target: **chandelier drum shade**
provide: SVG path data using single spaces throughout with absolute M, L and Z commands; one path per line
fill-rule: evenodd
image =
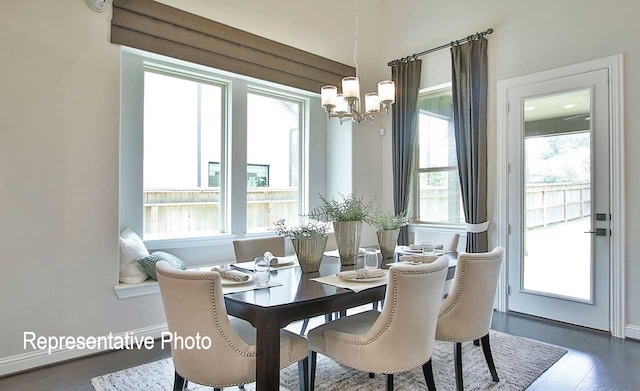
M 358 10 L 358 0 L 354 0 L 355 11 L 354 18 L 355 31 L 354 50 L 354 60 L 356 71 L 356 76 L 343 77 L 342 82 L 342 93 L 339 93 L 338 88 L 332 85 L 326 85 L 321 88 L 321 103 L 327 113 L 329 118 L 339 118 L 342 124 L 342 119 L 351 119 L 357 123 L 372 120 L 378 115 L 383 112 L 387 114 L 392 104 L 395 103 L 395 83 L 390 80 L 380 81 L 378 84 L 378 91 L 366 93 L 364 97 L 364 107 L 362 110 L 359 79 L 358 50 L 359 20 L 357 12 Z

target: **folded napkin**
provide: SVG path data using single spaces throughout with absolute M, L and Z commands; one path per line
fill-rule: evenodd
M 423 246 L 424 247 L 424 251 L 433 251 L 433 245 L 429 244 L 412 244 L 408 246 L 410 250 L 423 250 Z M 438 250 L 443 250 L 443 245 L 441 244 L 439 245 L 435 245 L 435 249 Z
M 268 260 L 271 266 L 273 266 L 277 265 L 279 261 L 277 257 L 275 257 L 272 253 L 267 251 L 267 252 L 264 253 L 264 258 Z
M 335 274 L 338 278 L 347 280 L 352 279 L 369 279 L 382 277 L 386 274 L 383 270 L 379 269 L 370 270 L 366 269 L 360 269 L 358 270 L 346 271 Z
M 246 274 L 238 271 L 232 270 L 226 270 L 219 267 L 214 267 L 210 270 L 218 272 L 221 276 L 222 278 L 234 281 L 240 282 L 244 282 L 248 281 L 250 277 Z
M 433 262 L 439 258 L 437 256 L 421 255 L 406 255 L 404 256 L 400 256 L 399 259 L 401 261 L 406 261 L 416 263 L 429 263 Z

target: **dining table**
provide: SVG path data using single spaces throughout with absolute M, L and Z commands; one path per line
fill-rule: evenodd
M 311 280 L 315 278 L 335 274 L 342 271 L 359 269 L 363 267 L 363 257 L 358 257 L 355 265 L 341 265 L 340 258 L 324 255 L 319 272 L 303 273 L 300 267 L 271 270 L 270 280 L 282 284 L 278 286 L 226 294 L 225 299 L 226 308 L 229 315 L 248 321 L 256 328 L 256 389 L 260 391 L 278 390 L 280 382 L 280 330 L 293 322 L 336 312 L 345 315 L 347 309 L 383 300 L 385 296 L 386 284 L 363 290 L 357 293 L 349 289 L 342 288 Z M 400 261 L 397 253 L 392 259 L 380 259 L 380 267 L 385 270 Z M 457 253 L 449 253 L 450 262 L 447 280 L 454 277 Z

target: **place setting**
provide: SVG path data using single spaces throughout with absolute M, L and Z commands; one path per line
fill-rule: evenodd
M 388 277 L 388 270 L 379 269 L 379 250 L 374 251 L 365 251 L 364 255 L 364 268 L 360 269 L 343 271 L 326 276 L 313 278 L 309 280 L 350 290 L 356 293 L 360 292 L 364 290 L 388 284 L 387 283 Z
M 243 292 L 253 290 L 282 286 L 282 283 L 270 281 L 271 268 L 270 259 L 263 257 L 257 257 L 253 262 L 245 262 L 253 265 L 252 271 L 248 273 L 239 270 L 227 269 L 223 267 L 215 266 L 211 270 L 220 273 L 222 289 L 224 294 Z
M 281 269 L 294 268 L 300 266 L 296 256 L 294 255 L 275 256 L 270 252 L 265 252 L 263 257 L 267 259 L 272 270 L 277 270 Z M 232 265 L 235 268 L 246 269 L 244 270 L 255 271 L 255 259 L 254 262 L 244 262 L 236 263 Z

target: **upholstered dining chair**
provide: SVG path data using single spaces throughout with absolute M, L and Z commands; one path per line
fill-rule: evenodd
M 436 333 L 436 340 L 443 341 L 450 341 L 454 343 L 454 356 L 457 390 L 463 390 L 462 361 L 462 342 L 480 339 L 485 358 L 493 380 L 498 383 L 499 379 L 494 363 L 490 347 L 489 334 L 493 311 L 493 307 L 500 271 L 504 256 L 504 248 L 496 247 L 493 251 L 486 253 L 461 253 L 458 258 L 455 274 L 450 294 L 442 303 L 438 318 Z
M 431 365 L 431 357 L 435 342 L 435 329 L 441 301 L 441 294 L 448 269 L 448 257 L 441 257 L 432 263 L 421 265 L 399 265 L 390 267 L 384 308 L 382 312 L 370 311 L 342 318 L 310 330 L 308 334 L 310 349 L 310 390 L 314 390 L 316 358 L 319 353 L 349 367 L 371 373 L 382 373 L 387 375 L 387 390 L 393 390 L 393 374 L 406 372 L 421 365 L 427 386 L 430 391 L 436 390 Z
M 443 246 L 443 250 L 448 251 L 457 251 L 458 245 L 460 235 L 456 233 L 450 233 L 419 230 L 417 230 L 414 235 L 414 243 L 419 244 L 425 243 L 429 245 L 434 244 Z
M 257 256 L 263 256 L 265 252 L 269 251 L 276 256 L 281 256 L 285 255 L 285 241 L 284 237 L 278 236 L 273 237 L 255 238 L 234 240 L 233 243 L 236 261 L 237 263 L 253 261 Z
M 256 331 L 249 323 L 235 318 L 229 318 L 227 314 L 219 274 L 215 272 L 188 271 L 174 269 L 165 261 L 155 264 L 169 331 L 183 338 L 209 337 L 211 341 L 210 349 L 186 349 L 178 343 L 171 346 L 175 372 L 174 391 L 182 391 L 188 381 L 213 387 L 217 391 L 224 387 L 239 385 L 255 381 L 256 371 Z M 300 389 L 305 391 L 308 378 L 308 345 L 306 339 L 282 329 L 279 337 L 281 350 L 280 369 L 298 362 L 300 377 Z

